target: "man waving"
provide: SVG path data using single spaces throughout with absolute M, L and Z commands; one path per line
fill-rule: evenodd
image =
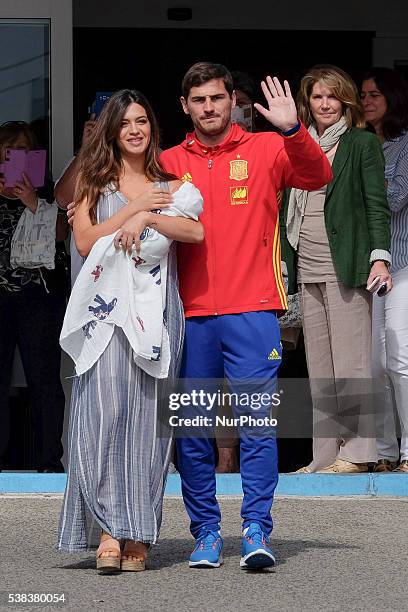
M 282 283 L 277 193 L 287 187 L 315 191 L 332 179 L 331 168 L 323 152 L 298 119 L 296 108 L 287 81 L 282 88 L 278 79 L 269 77 L 261 85 L 268 106 L 254 105 L 281 133 L 250 133 L 231 123 L 231 112 L 236 102 L 231 76 L 225 66 L 201 61 L 190 68 L 183 79 L 181 103 L 185 113 L 190 115 L 194 128 L 183 143 L 162 153 L 161 158 L 165 168 L 185 180 L 191 180 L 204 197 L 204 211 L 200 218 L 205 228 L 205 241 L 198 245 L 179 244 L 178 259 L 180 290 L 186 317 L 186 333 L 181 376 L 186 379 L 204 379 L 206 388 L 211 387 L 211 381 L 226 377 L 232 390 L 242 389 L 244 383 L 252 389 L 272 392 L 281 360 L 281 348 L 277 312 L 286 309 L 285 289 Z M 257 568 L 271 566 L 276 562 L 268 541 L 272 528 L 271 508 L 278 477 L 276 440 L 273 431 L 242 426 L 240 430 L 240 465 L 244 497 L 242 507 L 243 530 L 241 568 Z M 222 561 L 221 515 L 216 498 L 215 449 L 212 433 L 189 435 L 184 430 L 177 439 L 177 454 L 185 505 L 191 520 L 191 532 L 197 543 L 190 558 L 190 567 L 219 566 Z M 262 420 L 270 414 L 270 403 L 266 402 L 255 415 Z M 236 416 L 242 416 L 242 408 L 236 402 L 232 407 Z M 185 389 L 191 388 L 186 380 Z

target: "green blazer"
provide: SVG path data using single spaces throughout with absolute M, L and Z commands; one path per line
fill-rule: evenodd
M 334 266 L 339 281 L 351 288 L 365 286 L 370 270 L 370 254 L 375 249 L 390 251 L 390 212 L 386 195 L 384 175 L 384 159 L 380 142 L 375 135 L 359 128 L 350 128 L 341 136 L 332 167 L 334 179 L 328 184 L 324 208 L 325 224 Z M 296 254 L 286 238 L 286 225 L 287 209 L 289 198 L 286 192 L 281 210 L 280 219 L 282 258 L 287 263 L 289 278 L 289 293 L 296 293 Z

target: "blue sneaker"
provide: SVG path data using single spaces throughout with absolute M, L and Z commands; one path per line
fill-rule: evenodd
M 190 557 L 189 564 L 190 567 L 219 567 L 223 562 L 221 551 L 222 552 L 223 541 L 218 531 L 210 531 L 206 530 L 196 540 L 196 545 Z
M 243 569 L 259 569 L 274 566 L 276 561 L 274 556 L 270 547 L 270 540 L 262 531 L 260 525 L 257 523 L 252 523 L 244 529 L 242 541 L 242 554 L 240 562 L 240 567 Z

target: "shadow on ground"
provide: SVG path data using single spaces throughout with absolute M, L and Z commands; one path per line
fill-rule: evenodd
M 160 541 L 159 546 L 153 548 L 149 556 L 148 565 L 148 570 L 158 570 L 164 568 L 186 563 L 192 550 L 192 539 L 185 539 L 165 538 Z M 351 550 L 361 548 L 354 545 L 348 545 L 340 543 L 326 542 L 319 540 L 306 540 L 302 539 L 298 540 L 273 539 L 273 548 L 279 565 L 285 564 L 289 558 L 295 557 L 299 554 L 309 550 L 313 551 L 318 550 L 335 550 L 346 549 Z M 240 554 L 241 541 L 241 537 L 237 536 L 224 537 L 223 558 L 236 557 Z M 62 564 L 54 567 L 61 569 L 95 569 L 95 563 L 94 556 L 89 558 L 72 564 Z

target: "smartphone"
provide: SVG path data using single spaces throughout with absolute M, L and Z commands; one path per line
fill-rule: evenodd
M 44 185 L 46 164 L 46 150 L 35 150 L 27 151 L 24 149 L 15 149 L 7 148 L 5 154 L 5 162 L 0 166 L 0 170 L 3 174 L 5 179 L 5 187 L 14 187 L 17 182 L 23 182 L 23 171 L 33 186 L 34 187 L 41 187 Z
M 47 154 L 46 150 L 32 150 L 27 152 L 27 156 L 26 163 L 25 173 L 33 186 L 34 187 L 43 187 L 45 180 L 45 175 Z
M 370 291 L 372 290 L 379 281 L 380 280 L 380 276 L 376 276 L 369 286 L 367 286 L 367 290 Z
M 381 297 L 382 296 L 386 293 L 387 287 L 387 283 L 385 282 L 386 283 L 382 283 L 377 292 L 376 291 L 377 296 Z
M 2 171 L 5 181 L 5 187 L 14 187 L 16 183 L 22 181 L 22 173 L 24 172 L 26 165 L 26 158 L 27 154 L 25 149 L 15 149 L 7 148 L 5 152 L 5 160 L 3 165 L 2 163 Z
M 114 92 L 96 92 L 94 101 L 92 105 L 88 110 L 90 113 L 95 115 L 95 119 L 97 119 L 102 111 L 105 104 L 110 98 Z

